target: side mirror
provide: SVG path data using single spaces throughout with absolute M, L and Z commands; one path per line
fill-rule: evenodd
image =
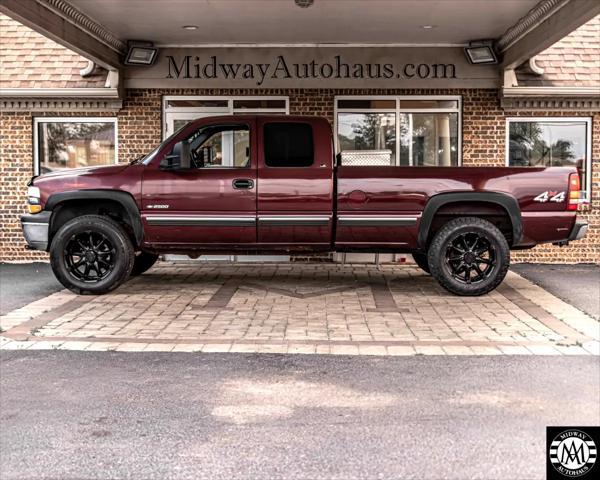
M 175 144 L 171 152 L 162 159 L 160 163 L 160 168 L 163 170 L 180 170 L 184 169 L 189 168 L 189 149 L 188 144 L 182 141 Z M 187 152 L 187 163 L 185 156 Z

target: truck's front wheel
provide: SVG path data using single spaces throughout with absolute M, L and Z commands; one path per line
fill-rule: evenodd
M 116 288 L 129 277 L 134 261 L 134 252 L 133 247 L 126 233 L 118 223 L 107 217 L 96 215 L 85 215 L 73 219 L 64 224 L 55 235 L 50 248 L 50 260 L 53 271 L 58 280 L 68 289 L 78 294 L 104 294 Z
M 448 222 L 437 232 L 430 245 L 428 252 L 428 263 L 432 274 L 442 287 L 454 294 L 466 296 L 475 296 L 487 293 L 495 289 L 503 280 L 508 270 L 510 263 L 510 252 L 508 244 L 503 234 L 491 223 L 483 219 L 475 217 L 461 217 Z

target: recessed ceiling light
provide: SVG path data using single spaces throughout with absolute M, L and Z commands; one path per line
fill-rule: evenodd
M 436 25 L 421 25 L 420 28 L 425 29 L 427 30 L 436 28 L 438 26 Z
M 182 27 L 183 29 L 188 30 L 197 30 L 198 28 L 198 26 L 192 25 L 186 25 Z
M 314 0 L 294 0 L 295 3 L 298 7 L 303 8 L 307 8 L 314 4 Z

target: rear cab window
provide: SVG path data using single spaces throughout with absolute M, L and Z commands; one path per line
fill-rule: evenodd
M 268 167 L 311 167 L 314 162 L 314 148 L 313 133 L 311 125 L 307 123 L 278 122 L 274 123 L 268 123 L 264 125 L 264 147 L 265 165 Z

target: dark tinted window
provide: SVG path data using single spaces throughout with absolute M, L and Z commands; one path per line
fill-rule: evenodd
M 314 152 L 313 145 L 312 130 L 310 124 L 296 123 L 271 123 L 264 126 L 264 139 L 265 161 L 266 165 L 270 167 L 308 167 L 313 164 Z

